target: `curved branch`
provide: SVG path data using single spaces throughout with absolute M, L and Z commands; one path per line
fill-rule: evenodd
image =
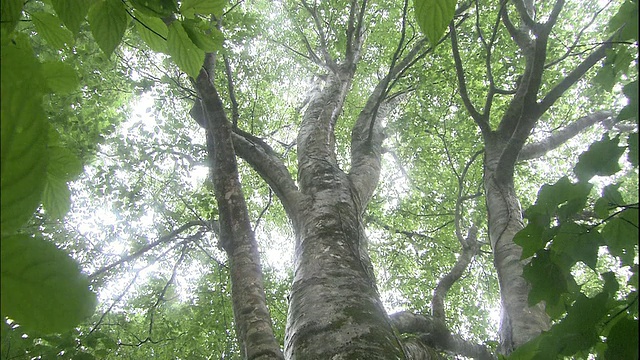
M 390 318 L 392 323 L 401 334 L 415 334 L 424 346 L 432 347 L 442 351 L 482 360 L 494 360 L 495 358 L 485 346 L 478 344 L 474 344 L 465 340 L 458 335 L 453 335 L 442 321 L 432 317 L 418 314 L 414 314 L 406 311 L 402 311 L 391 315 Z
M 538 116 L 542 115 L 547 110 L 573 85 L 584 76 L 584 74 L 606 55 L 606 50 L 612 47 L 612 41 L 613 37 L 611 37 L 601 45 L 573 70 L 559 83 L 547 93 L 545 97 L 539 102 L 539 106 L 537 108 Z
M 431 304 L 432 314 L 434 318 L 439 319 L 444 322 L 445 318 L 444 300 L 447 293 L 455 282 L 459 280 L 467 269 L 471 261 L 479 250 L 481 246 L 477 239 L 477 227 L 472 225 L 468 232 L 466 240 L 461 253 L 452 269 L 443 277 L 440 280 L 434 291 Z
M 233 143 L 236 154 L 247 162 L 267 183 L 276 194 L 282 203 L 285 210 L 294 223 L 297 216 L 298 212 L 299 200 L 301 195 L 290 173 L 276 152 L 263 140 L 240 129 L 235 129 L 233 135 Z
M 491 130 L 488 120 L 484 115 L 479 113 L 473 105 L 469 97 L 468 90 L 467 90 L 463 67 L 459 51 L 455 26 L 451 23 L 449 27 L 451 39 L 453 57 L 454 59 L 460 95 L 466 108 L 478 126 L 485 137 L 489 134 Z
M 166 235 L 162 236 L 157 240 L 126 256 L 115 262 L 105 266 L 97 270 L 87 277 L 91 280 L 95 279 L 98 276 L 122 264 L 136 259 L 157 246 L 169 242 L 186 230 L 197 226 L 209 228 L 211 225 L 197 219 L 196 221 L 190 221 Z
M 559 147 L 567 141 L 577 135 L 584 130 L 597 123 L 611 119 L 612 113 L 608 111 L 600 111 L 595 113 L 585 116 L 571 123 L 560 130 L 555 132 L 546 138 L 536 142 L 525 145 L 519 154 L 518 161 L 530 160 L 542 156 L 548 152 Z

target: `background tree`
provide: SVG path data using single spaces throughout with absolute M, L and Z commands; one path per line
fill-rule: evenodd
M 542 26 L 524 16 L 520 2 L 485 8 L 462 3 L 457 11 L 450 2 L 416 2 L 417 18 L 422 21 L 429 6 L 443 6 L 451 18 L 450 47 L 437 45 L 449 19 L 430 19 L 442 29 L 425 28 L 432 45 L 423 40 L 405 6 L 377 2 L 269 3 L 236 4 L 223 11 L 223 3 L 124 2 L 104 1 L 80 11 L 39 4 L 3 3 L 3 24 L 14 24 L 23 15 L 33 21 L 3 34 L 3 43 L 12 52 L 17 39 L 33 22 L 32 43 L 41 38 L 67 45 L 75 38 L 60 33 L 69 30 L 82 33 L 85 13 L 95 40 L 108 57 L 123 39 L 126 46 L 114 54 L 128 60 L 130 77 L 157 99 L 154 122 L 140 117 L 119 128 L 85 167 L 84 181 L 76 183 L 74 208 L 65 220 L 48 226 L 89 272 L 93 287 L 101 287 L 101 312 L 88 324 L 63 335 L 44 335 L 29 329 L 25 340 L 20 326 L 27 321 L 5 310 L 3 289 L 3 312 L 11 318 L 3 329 L 3 357 L 62 353 L 66 356 L 214 356 L 280 357 L 277 343 L 285 343 L 285 356 L 322 358 L 338 355 L 427 358 L 441 352 L 490 359 L 496 337 L 490 325 L 497 293 L 491 262 L 503 254 L 492 240 L 494 257 L 481 250 L 498 226 L 509 227 L 507 264 L 515 268 L 513 281 L 500 279 L 506 326 L 522 320 L 529 290 L 520 275 L 523 264 L 512 238 L 522 213 L 515 214 L 517 186 L 525 204 L 532 203 L 537 185 L 564 172 L 547 169 L 540 178 L 534 163 L 516 169 L 517 156 L 503 171 L 511 205 L 485 223 L 483 213 L 492 210 L 487 164 L 491 149 L 502 151 L 518 122 L 543 131 L 557 127 L 560 116 L 541 120 L 508 115 L 505 110 L 525 104 L 536 109 L 540 91 L 558 89 L 574 68 L 583 70 L 591 52 L 573 54 L 583 38 L 593 40 L 614 7 L 605 7 L 581 25 L 582 32 L 549 30 L 574 26 L 576 6 L 537 9 L 552 14 Z M 568 51 L 545 69 L 522 42 L 510 42 L 507 38 L 529 35 L 529 31 L 543 31 L 532 38 L 539 57 L 557 51 L 553 41 L 573 39 Z M 502 351 L 507 353 L 546 328 L 544 312 L 536 313 L 543 325 L 531 329 L 502 326 Z M 601 80 L 626 82 L 637 70 L 624 68 L 625 51 L 608 54 Z M 588 72 L 578 84 L 589 110 L 616 98 L 590 91 Z M 611 252 L 625 261 L 603 266 L 617 271 L 622 284 L 633 248 L 627 241 Z M 601 336 L 622 333 L 634 320 L 630 305 L 625 316 L 608 319 Z M 565 348 L 544 347 L 565 355 L 620 347 L 609 341 Z M 274 255 L 295 238 L 294 264 L 274 266 Z M 539 344 L 549 344 L 543 336 L 516 356 L 546 356 Z M 587 119 L 556 133 L 557 145 L 572 137 Z M 607 285 L 606 296 L 630 296 L 638 286 L 632 281 L 618 292 Z M 209 130 L 204 138 L 186 115 L 194 99 L 198 105 L 190 112 Z M 527 136 L 518 136 L 512 146 L 531 149 L 529 157 L 542 153 L 536 143 L 524 146 Z M 510 87 L 520 71 L 540 77 L 532 83 Z M 581 118 L 583 114 L 556 99 L 563 118 Z M 472 108 L 486 84 L 490 91 L 482 114 Z M 203 186 L 195 177 L 205 165 L 217 170 Z M 266 255 L 267 268 L 261 272 L 253 232 Z M 562 303 L 570 307 L 584 304 L 573 289 Z M 33 220 L 51 224 L 51 211 L 46 205 Z M 3 141 L 6 121 L 17 117 L 3 104 Z M 633 22 L 618 15 L 611 32 Z M 3 99 L 18 82 L 3 80 Z M 470 112 L 484 136 L 480 139 L 465 110 Z M 7 63 L 3 46 L 3 73 L 18 63 Z M 486 117 L 488 137 L 475 115 Z M 3 193 L 6 189 L 5 152 L 3 145 Z M 550 300 L 538 291 L 529 301 Z M 384 307 L 405 310 L 388 317 Z M 563 277 L 576 269 L 563 262 Z M 510 24 L 509 16 L 523 19 L 518 27 Z M 235 153 L 243 159 L 234 175 Z M 637 199 L 637 191 L 630 185 L 629 199 Z M 491 59 L 512 59 L 496 66 Z M 474 51 L 474 43 L 483 43 L 482 52 Z M 238 278 L 249 265 L 251 275 Z M 3 224 L 3 251 L 8 234 Z M 631 85 L 623 92 L 633 100 Z M 598 328 L 601 318 L 586 325 Z M 396 165 L 398 172 L 381 171 Z M 482 205 L 483 186 L 488 207 Z M 274 335 L 267 329 L 273 318 Z M 633 151 L 633 136 L 626 145 Z M 146 49 L 168 53 L 170 58 Z

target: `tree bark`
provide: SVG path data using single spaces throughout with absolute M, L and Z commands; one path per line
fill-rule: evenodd
M 257 244 L 252 230 L 247 208 L 239 179 L 236 157 L 232 142 L 232 130 L 217 92 L 206 70 L 202 69 L 196 81 L 196 88 L 202 100 L 202 107 L 205 118 L 208 154 L 212 162 L 211 171 L 219 213 L 219 243 L 228 255 L 232 289 L 232 301 L 237 337 L 243 359 L 283 359 L 283 354 L 273 332 L 270 315 L 266 303 L 262 272 Z M 207 60 L 213 62 L 213 54 L 207 54 Z
M 494 256 L 494 263 L 497 273 L 500 287 L 502 311 L 500 329 L 500 342 L 501 352 L 508 354 L 518 347 L 537 336 L 543 331 L 549 329 L 549 319 L 542 304 L 531 307 L 528 304 L 529 285 L 522 275 L 525 262 L 521 260 L 522 248 L 513 242 L 514 235 L 524 227 L 521 208 L 514 186 L 513 177 L 498 173 L 506 170 L 498 168 L 499 159 L 504 149 L 503 142 L 497 139 L 486 142 L 484 168 L 484 184 L 488 217 L 489 236 Z

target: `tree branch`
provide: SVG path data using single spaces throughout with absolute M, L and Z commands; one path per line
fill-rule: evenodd
M 434 291 L 431 306 L 432 314 L 435 318 L 445 322 L 445 315 L 444 300 L 447 293 L 455 282 L 459 280 L 467 269 L 472 259 L 477 253 L 481 246 L 477 239 L 477 228 L 473 224 L 468 231 L 467 237 L 464 242 L 465 246 L 462 247 L 462 251 L 451 270 L 440 279 Z
M 115 262 L 105 266 L 97 270 L 87 277 L 91 280 L 104 273 L 122 264 L 136 259 L 157 246 L 169 242 L 182 233 L 191 228 L 197 226 L 209 228 L 213 226 L 202 221 L 190 221 L 166 235 L 162 236 L 155 241 L 144 246 L 140 249 L 126 256 Z
M 442 321 L 432 317 L 404 311 L 390 315 L 391 322 L 401 334 L 412 334 L 416 335 L 422 344 L 426 346 L 450 353 L 478 359 L 483 360 L 494 360 L 494 357 L 485 346 L 478 344 L 474 344 L 463 339 L 457 335 L 453 335 Z
M 240 129 L 235 129 L 233 135 L 233 142 L 236 154 L 246 161 L 267 183 L 276 194 L 282 203 L 290 219 L 295 223 L 298 212 L 299 200 L 301 195 L 291 175 L 278 155 L 268 144 L 261 139 Z
M 571 123 L 560 130 L 553 133 L 546 138 L 536 142 L 525 145 L 519 154 L 518 161 L 523 161 L 537 158 L 558 147 L 584 130 L 597 123 L 611 119 L 613 113 L 606 111 L 601 111 L 585 116 Z
M 538 116 L 542 115 L 547 110 L 573 85 L 584 76 L 584 74 L 606 55 L 606 50 L 612 47 L 612 42 L 613 37 L 611 37 L 601 45 L 584 60 L 559 83 L 547 93 L 545 97 L 540 101 L 537 110 Z
M 477 111 L 470 100 L 466 84 L 463 67 L 458 47 L 457 35 L 456 34 L 456 28 L 452 22 L 449 26 L 452 46 L 452 50 L 458 82 L 460 97 L 461 97 L 466 108 L 482 132 L 483 136 L 488 136 L 491 131 L 488 119 Z

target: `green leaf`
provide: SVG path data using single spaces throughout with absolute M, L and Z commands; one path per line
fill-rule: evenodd
M 62 219 L 70 209 L 70 191 L 65 181 L 53 176 L 48 176 L 45 186 L 42 200 L 44 209 L 49 216 L 56 219 Z
M 630 319 L 625 317 L 614 325 L 607 336 L 607 348 L 605 352 L 605 357 L 608 359 L 638 359 L 639 354 L 638 349 L 638 339 L 639 335 L 638 328 L 638 319 Z
M 618 189 L 620 186 L 620 184 L 609 184 L 603 189 L 602 196 L 596 200 L 594 207 L 594 211 L 599 218 L 604 219 L 608 217 L 610 213 L 610 211 L 625 203 L 621 194 Z
M 627 84 L 623 88 L 623 92 L 628 99 L 628 103 L 620 112 L 617 117 L 618 120 L 623 120 L 636 118 L 638 111 L 638 81 L 636 80 Z
M 547 243 L 551 238 L 551 236 L 544 236 L 546 228 L 542 227 L 530 222 L 527 226 L 515 235 L 513 241 L 524 249 L 520 259 L 524 259 L 532 256 L 539 250 L 543 249 Z
M 42 72 L 48 87 L 54 92 L 60 94 L 68 94 L 76 90 L 79 84 L 75 70 L 70 65 L 59 62 L 46 62 L 42 64 Z
M 49 146 L 49 165 L 47 170 L 49 175 L 57 177 L 65 181 L 73 180 L 83 172 L 83 165 L 74 153 L 70 150 L 66 148 L 58 146 Z
M 81 25 L 84 21 L 89 9 L 94 1 L 82 0 L 52 0 L 52 4 L 55 11 L 66 27 L 74 34 L 78 33 Z
M 637 223 L 638 209 L 626 209 L 618 216 L 607 222 L 601 232 L 603 236 L 611 254 L 619 257 L 622 261 L 623 265 L 632 265 L 634 257 L 634 249 L 637 243 L 639 233 Z
M 202 22 L 198 22 L 187 18 L 183 23 L 184 29 L 189 37 L 195 45 L 206 52 L 214 52 L 222 49 L 223 35 L 218 29 L 214 28 L 206 30 L 201 27 Z M 211 34 L 207 34 L 208 31 Z
M 14 31 L 13 30 L 20 19 L 23 6 L 24 6 L 24 0 L 2 0 L 2 5 L 0 8 L 0 15 L 1 25 L 3 29 L 8 32 Z
M 609 298 L 608 294 L 604 293 L 600 293 L 593 298 L 589 298 L 578 292 L 575 303 L 568 309 L 566 317 L 558 324 L 554 326 L 551 332 L 557 338 L 562 345 L 559 354 L 567 356 L 572 355 L 579 351 L 587 350 L 594 346 L 599 339 L 596 330 L 596 325 L 600 323 L 607 312 L 606 303 Z
M 638 132 L 634 132 L 634 133 L 629 134 L 627 141 L 628 147 L 628 160 L 634 167 L 638 167 L 639 155 L 638 141 L 639 135 L 638 137 Z
M 191 40 L 184 29 L 180 21 L 175 21 L 169 26 L 168 41 L 168 49 L 173 59 L 180 69 L 190 76 L 196 78 L 204 61 L 204 51 L 198 48 Z
M 146 16 L 136 10 L 135 15 L 139 21 L 135 21 L 135 27 L 143 41 L 149 46 L 149 48 L 157 52 L 168 53 L 167 44 L 168 29 L 165 23 L 160 18 Z
M 227 2 L 224 0 L 186 0 L 181 3 L 180 11 L 185 17 L 189 18 L 193 18 L 195 14 L 209 15 L 213 15 L 217 18 L 221 18 L 223 9 Z
M 122 2 L 117 0 L 101 0 L 91 7 L 88 15 L 88 19 L 93 36 L 96 41 L 108 58 L 120 43 L 126 29 L 129 18 Z
M 31 13 L 32 20 L 39 34 L 53 47 L 59 49 L 63 49 L 73 45 L 73 34 L 65 27 L 63 25 L 60 19 L 54 15 L 42 12 Z
M 588 181 L 594 176 L 606 176 L 613 175 L 621 169 L 618 163 L 618 161 L 625 149 L 624 147 L 619 147 L 619 135 L 610 140 L 606 133 L 601 140 L 593 143 L 588 150 L 580 155 L 578 162 L 574 168 L 574 172 L 580 181 Z
M 2 233 L 6 234 L 14 231 L 32 216 L 33 212 L 40 202 L 44 186 L 47 163 L 46 149 L 47 143 L 48 125 L 42 106 L 42 97 L 45 87 L 41 77 L 40 65 L 35 58 L 25 37 L 17 37 L 15 42 L 2 46 L 2 72 L 1 76 L 2 92 L 1 123 L 0 184 L 2 196 L 0 197 L 1 207 L 0 213 Z
M 419 25 L 429 40 L 432 47 L 435 47 L 447 28 L 449 24 L 452 20 L 455 13 L 456 0 L 416 0 L 414 4 L 416 16 Z
M 130 0 L 135 9 L 139 11 L 148 16 L 159 18 L 167 17 L 171 15 L 177 11 L 177 4 L 175 0 Z
M 42 239 L 24 235 L 4 236 L 1 242 L 1 304 L 2 314 L 16 321 L 25 328 L 47 333 L 68 331 L 94 312 L 96 300 L 95 296 L 89 289 L 89 281 L 79 270 L 78 266 L 74 260 L 53 244 Z
M 572 260 L 570 264 L 564 264 L 567 270 L 577 262 L 581 261 L 588 266 L 595 270 L 598 257 L 599 247 L 604 244 L 604 241 L 598 232 L 574 223 L 566 223 L 561 226 L 557 234 L 554 238 L 551 247 L 551 251 L 564 256 Z
M 567 280 L 561 268 L 551 259 L 551 253 L 547 250 L 542 250 L 537 253 L 530 263 L 526 265 L 523 271 L 523 275 L 532 285 L 528 300 L 531 307 L 541 301 L 545 301 L 552 304 L 556 304 L 560 299 L 561 294 L 567 292 L 568 288 Z

